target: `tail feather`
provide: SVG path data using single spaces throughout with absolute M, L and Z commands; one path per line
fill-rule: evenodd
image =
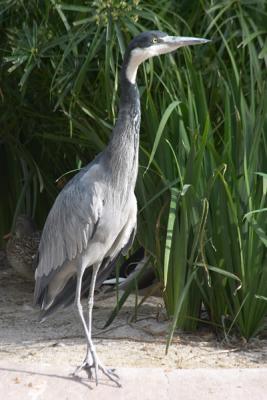
M 60 308 L 66 308 L 74 303 L 76 293 L 77 277 L 76 275 L 73 275 L 67 282 L 63 289 L 60 292 L 54 299 L 52 303 L 47 307 L 42 309 L 46 303 L 46 294 L 48 285 L 51 278 L 46 277 L 46 284 L 42 281 L 42 289 L 38 288 L 38 285 L 36 285 L 36 295 L 34 299 L 34 304 L 41 306 L 41 309 L 39 317 L 39 321 L 42 322 L 46 320 L 49 316 L 55 312 Z M 117 260 L 117 256 L 115 259 L 111 261 L 107 258 L 103 260 L 96 282 L 96 289 L 100 287 L 110 274 L 114 267 Z M 91 281 L 92 269 L 91 267 L 87 267 L 84 273 L 82 284 L 81 292 L 81 296 L 84 296 L 89 290 Z

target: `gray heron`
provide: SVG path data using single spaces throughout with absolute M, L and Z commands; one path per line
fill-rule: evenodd
M 45 318 L 60 307 L 65 307 L 74 301 L 82 323 L 87 343 L 87 351 L 83 363 L 75 370 L 74 374 L 84 369 L 91 380 L 94 371 L 96 384 L 98 384 L 98 374 L 99 370 L 120 387 L 118 378 L 113 369 L 107 369 L 98 358 L 92 339 L 92 315 L 94 291 L 97 284 L 105 279 L 107 273 L 112 267 L 118 255 L 127 253 L 135 238 L 137 219 L 137 202 L 134 192 L 138 169 L 139 135 L 141 114 L 138 88 L 136 82 L 136 76 L 139 65 L 149 58 L 171 52 L 183 46 L 205 43 L 209 41 L 201 38 L 171 36 L 159 31 L 148 31 L 140 34 L 131 41 L 125 53 L 121 71 L 120 84 L 120 100 L 118 117 L 107 146 L 98 156 L 71 179 L 58 195 L 44 225 L 38 253 L 38 264 L 35 275 L 36 282 L 34 296 L 34 304 L 41 306 L 41 320 Z M 85 319 L 81 302 L 81 294 L 89 286 L 88 309 L 88 320 Z

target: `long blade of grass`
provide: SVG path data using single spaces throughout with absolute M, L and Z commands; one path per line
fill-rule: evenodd
M 193 280 L 195 278 L 197 270 L 195 268 L 195 270 L 191 272 L 185 285 L 180 296 L 177 299 L 175 306 L 175 311 L 173 316 L 171 325 L 167 340 L 166 348 L 165 350 L 165 354 L 169 353 L 168 352 L 169 347 L 172 340 L 173 336 L 177 323 L 178 318 L 184 301 L 187 295 Z
M 171 195 L 169 211 L 167 226 L 167 227 L 164 256 L 164 275 L 163 273 L 164 279 L 164 289 L 166 288 L 168 276 L 169 264 L 173 235 L 173 231 L 176 217 L 179 199 L 180 197 L 180 193 L 177 188 L 171 188 Z
M 146 172 L 148 170 L 153 160 L 160 141 L 162 135 L 167 122 L 174 109 L 178 106 L 180 102 L 178 101 L 173 101 L 167 108 L 164 113 L 161 120 L 157 131 L 156 134 L 153 146 L 148 164 L 146 168 Z

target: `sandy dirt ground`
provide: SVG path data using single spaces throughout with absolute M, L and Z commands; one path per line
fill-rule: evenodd
M 99 356 L 106 365 L 117 367 L 162 367 L 167 369 L 178 368 L 254 368 L 267 367 L 267 336 L 253 340 L 249 343 L 238 343 L 228 346 L 218 341 L 212 332 L 203 329 L 196 334 L 176 333 L 167 357 L 165 353 L 166 337 L 170 323 L 165 318 L 161 300 L 157 298 L 151 298 L 141 306 L 138 314 L 137 321 L 131 322 L 134 312 L 135 295 L 131 297 L 111 326 L 105 330 L 101 329 L 107 320 L 116 302 L 115 296 L 102 301 L 97 301 L 94 310 L 94 324 L 93 335 Z M 29 362 L 40 363 L 44 365 L 70 365 L 70 370 L 74 369 L 83 360 L 86 348 L 82 328 L 75 311 L 72 307 L 62 310 L 43 323 L 38 323 L 38 311 L 32 307 L 33 283 L 27 282 L 16 276 L 10 268 L 0 269 L 0 358 L 5 364 L 9 362 L 22 364 Z

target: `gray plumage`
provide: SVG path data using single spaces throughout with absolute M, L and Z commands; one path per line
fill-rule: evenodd
M 120 112 L 119 119 L 108 147 L 90 164 L 80 172 L 65 186 L 57 198 L 50 212 L 43 230 L 39 251 L 39 262 L 36 274 L 35 302 L 41 305 L 43 310 L 47 310 L 68 281 L 76 272 L 82 262 L 88 265 L 101 264 L 104 259 L 108 258 L 110 262 L 122 251 L 126 248 L 129 240 L 133 241 L 136 229 L 136 218 L 137 208 L 134 190 L 137 175 L 138 161 L 136 150 L 138 143 L 133 132 L 124 131 L 129 138 L 122 137 L 118 139 L 117 130 L 121 130 L 121 119 L 130 120 L 133 110 L 129 107 Z M 131 139 L 136 142 L 131 146 L 130 134 L 132 134 Z M 47 279 L 51 282 L 48 286 Z M 119 151 L 123 148 L 123 154 Z
M 84 361 L 76 372 L 85 369 L 91 379 L 93 369 L 98 383 L 98 368 L 110 379 L 119 385 L 118 378 L 114 371 L 106 369 L 98 358 L 91 337 L 93 297 L 95 286 L 105 279 L 108 271 L 112 268 L 118 255 L 126 252 L 131 246 L 135 237 L 137 216 L 137 204 L 134 192 L 138 169 L 139 130 L 141 113 L 138 88 L 135 81 L 138 66 L 148 58 L 173 51 L 179 47 L 192 44 L 205 43 L 205 39 L 174 37 L 158 31 L 143 32 L 132 40 L 125 53 L 121 76 L 121 95 L 118 119 L 107 147 L 94 161 L 84 168 L 65 186 L 58 196 L 46 220 L 39 248 L 34 302 L 41 307 L 41 315 L 43 319 L 59 307 L 69 305 L 74 299 L 83 325 L 87 343 L 87 353 Z M 81 295 L 89 286 L 88 313 L 88 322 L 85 321 L 80 300 Z

